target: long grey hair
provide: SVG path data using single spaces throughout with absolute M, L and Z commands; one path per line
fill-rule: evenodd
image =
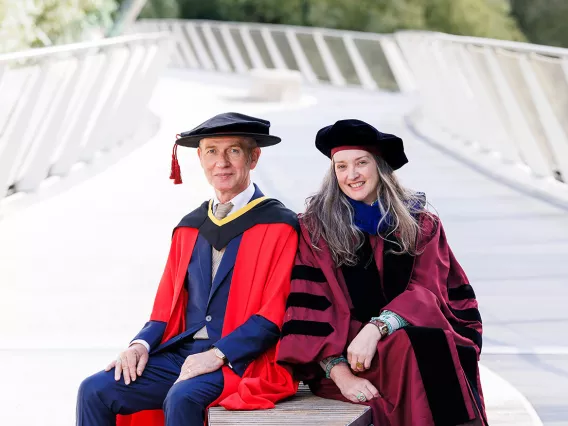
M 353 224 L 353 208 L 340 188 L 335 173 L 335 166 L 332 160 L 331 166 L 324 178 L 322 186 L 318 192 L 306 200 L 306 209 L 303 218 L 311 237 L 315 249 L 321 237 L 328 245 L 334 261 L 337 266 L 348 265 L 355 265 L 358 260 L 355 252 L 362 246 L 364 239 L 363 233 Z M 386 240 L 393 241 L 392 235 L 397 234 L 396 241 L 401 249 L 396 254 L 408 253 L 415 255 L 417 251 L 417 243 L 420 230 L 417 215 L 425 211 L 424 203 L 420 195 L 402 186 L 391 168 L 381 157 L 374 156 L 379 176 L 377 191 L 378 208 L 382 215 L 379 228 L 384 221 L 388 221 L 389 233 L 380 237 Z

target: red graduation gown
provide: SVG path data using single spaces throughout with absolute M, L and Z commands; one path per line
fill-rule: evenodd
M 290 288 L 290 275 L 296 253 L 298 237 L 295 229 L 287 223 L 257 224 L 244 232 L 235 263 L 222 333 L 225 337 L 253 315 L 261 315 L 278 326 L 282 326 L 286 301 Z M 275 362 L 276 347 L 273 347 L 251 363 L 241 378 L 228 367 L 223 367 L 224 390 L 212 406 L 220 405 L 230 410 L 248 410 L 273 408 L 276 401 L 295 394 L 297 387 L 288 370 Z M 180 227 L 175 230 L 166 266 L 156 296 L 150 320 L 167 322 L 162 342 L 166 342 L 185 330 L 185 313 L 188 297 L 184 282 L 190 260 L 198 234 L 197 228 Z M 164 422 L 163 412 L 159 410 L 149 410 L 127 416 L 117 416 L 117 426 L 162 426 Z
M 383 278 L 382 283 L 388 302 L 383 308 L 399 314 L 413 326 L 398 331 L 380 341 L 371 368 L 359 376 L 367 379 L 375 385 L 383 397 L 365 403 L 373 407 L 374 424 L 400 426 L 466 423 L 480 413 L 485 418 L 477 364 L 481 348 L 481 322 L 474 294 L 465 274 L 448 246 L 441 222 L 437 217 L 422 215 L 420 219 L 422 230 L 419 240 L 420 253 L 415 256 L 389 254 L 390 244 L 380 239 L 373 242 L 375 260 Z M 324 378 L 318 362 L 327 357 L 346 353 L 348 345 L 361 329 L 363 325 L 352 317 L 351 310 L 353 306 L 340 268 L 335 266 L 328 247 L 323 240 L 317 243 L 319 250 L 314 249 L 308 230 L 300 217 L 301 231 L 298 254 L 292 277 L 291 291 L 295 300 L 304 300 L 299 304 L 290 303 L 286 312 L 278 358 L 281 363 L 293 366 L 296 378 L 308 381 L 313 392 L 323 397 L 345 400 L 333 381 Z M 478 404 L 474 402 L 473 387 L 478 395 Z M 319 302 L 310 306 L 310 300 Z

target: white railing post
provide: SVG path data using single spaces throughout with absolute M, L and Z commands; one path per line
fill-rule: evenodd
M 28 126 L 29 117 L 32 115 L 37 105 L 34 101 L 33 95 L 40 93 L 43 84 L 46 78 L 46 74 L 39 69 L 34 81 L 30 86 L 22 95 L 20 102 L 22 102 L 22 107 L 15 118 L 16 121 L 11 130 L 4 135 L 4 140 L 0 152 L 0 200 L 6 195 L 9 187 L 13 184 L 12 178 L 14 174 L 15 167 L 19 165 L 22 149 L 24 148 L 20 143 L 22 135 L 24 135 Z
M 363 87 L 369 90 L 375 90 L 379 89 L 377 84 L 373 78 L 359 51 L 356 46 L 352 36 L 349 34 L 345 34 L 342 38 L 344 44 L 355 69 L 357 76 Z
M 172 25 L 172 35 L 175 37 L 176 43 L 182 54 L 186 67 L 191 68 L 199 68 L 199 63 L 194 52 L 189 43 L 187 34 L 183 31 L 183 23 L 179 21 L 175 21 Z
M 94 113 L 98 113 L 95 120 L 91 120 L 93 127 L 93 131 L 81 151 L 80 156 L 81 161 L 88 162 L 93 158 L 93 154 L 104 146 L 105 142 L 105 137 L 113 118 L 116 109 L 115 105 L 120 102 L 123 93 L 120 89 L 125 79 L 130 77 L 129 68 L 132 52 L 121 47 L 121 50 L 115 49 L 111 54 L 111 60 L 118 64 L 118 70 L 114 71 L 115 78 L 108 84 L 103 86 L 103 90 L 100 96 L 100 102 L 95 106 Z
M 313 36 L 315 43 L 323 61 L 324 66 L 332 84 L 338 86 L 345 86 L 346 82 L 337 65 L 328 47 L 322 34 L 318 31 L 314 31 Z
M 535 175 L 541 177 L 550 177 L 552 174 L 549 165 L 541 152 L 529 126 L 526 121 L 509 84 L 502 71 L 492 48 L 486 47 L 484 51 L 487 59 L 490 70 L 503 103 L 512 123 L 516 124 L 510 127 L 513 133 L 522 157 L 524 161 L 530 168 Z
M 110 69 L 111 63 L 108 59 L 107 55 L 100 55 L 101 64 L 97 74 L 85 83 L 90 89 L 87 86 L 87 93 L 78 104 L 74 112 L 74 116 L 68 124 L 68 129 L 67 137 L 62 140 L 67 143 L 64 150 L 60 156 L 50 168 L 50 174 L 60 176 L 64 176 L 68 174 L 74 164 L 78 161 L 82 146 L 86 138 L 89 134 L 86 124 L 92 116 L 93 112 L 93 107 L 97 102 Z
M 240 53 L 238 48 L 231 34 L 229 26 L 226 24 L 220 24 L 219 29 L 220 27 L 221 34 L 226 45 L 230 56 L 237 73 L 246 73 L 248 70 L 248 68 Z
M 253 68 L 262 69 L 266 67 L 258 50 L 250 34 L 248 26 L 242 25 L 239 29 L 240 34 L 247 52 L 251 61 Z
M 276 69 L 287 69 L 286 64 L 281 55 L 273 39 L 270 30 L 266 27 L 261 28 L 261 34 L 273 63 Z
M 310 83 L 317 83 L 318 80 L 309 62 L 306 57 L 300 44 L 296 37 L 295 32 L 291 29 L 287 29 L 285 33 L 291 49 L 299 69 L 305 79 Z
M 214 70 L 215 67 L 205 47 L 202 42 L 200 37 L 193 23 L 188 22 L 185 27 L 189 37 L 195 49 L 197 57 L 201 65 L 201 67 L 207 70 Z
M 62 90 L 57 91 L 51 100 L 49 109 L 41 120 L 45 123 L 33 137 L 40 143 L 36 143 L 32 152 L 30 152 L 31 161 L 29 161 L 26 174 L 20 180 L 15 183 L 15 191 L 33 191 L 48 176 L 53 154 L 59 144 L 59 140 L 58 135 L 63 125 L 65 116 L 70 106 L 69 101 L 76 89 L 77 82 L 82 74 L 85 70 L 85 60 L 80 58 L 79 64 L 65 80 L 62 85 Z
M 203 23 L 201 27 L 205 38 L 208 45 L 217 69 L 224 72 L 231 72 L 232 69 L 227 60 L 212 31 L 211 27 L 209 23 Z
M 563 70 L 566 80 L 567 85 L 568 83 L 568 54 L 566 58 L 565 56 L 561 61 L 561 66 Z
M 553 154 L 554 158 L 563 177 L 568 178 L 568 138 L 561 126 L 533 70 L 531 65 L 524 54 L 518 60 L 521 71 L 529 89 L 534 105 Z
M 170 51 L 170 58 L 171 62 L 175 67 L 180 68 L 184 66 L 184 59 L 177 45 L 176 48 Z M 171 20 L 159 20 L 157 26 L 159 31 L 167 32 L 171 34 L 173 31 L 173 26 L 175 26 L 175 21 Z
M 416 84 L 404 58 L 401 53 L 394 39 L 386 37 L 381 37 L 380 42 L 381 46 L 393 73 L 401 92 L 414 92 L 416 89 Z
M 487 148 L 491 151 L 500 155 L 503 160 L 510 163 L 522 163 L 518 150 L 511 136 L 512 135 L 508 122 L 503 122 L 500 118 L 498 106 L 491 102 L 490 95 L 477 67 L 472 58 L 471 53 L 466 46 L 461 45 L 457 45 L 458 50 L 463 66 L 463 70 L 467 73 L 469 82 L 473 85 L 472 89 L 474 98 L 472 107 L 476 109 L 475 117 L 479 119 L 477 123 L 476 140 L 481 144 L 487 146 L 493 139 L 497 142 L 497 146 Z M 492 135 L 491 141 L 487 136 L 488 129 Z

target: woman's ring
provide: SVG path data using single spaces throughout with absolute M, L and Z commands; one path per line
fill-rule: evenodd
M 121 358 L 117 358 L 116 363 L 117 364 L 121 364 L 122 360 L 121 362 Z
M 358 401 L 363 402 L 365 402 L 367 399 L 365 395 L 361 392 L 357 395 L 357 397 Z
M 365 369 L 364 368 L 364 364 L 360 362 L 357 362 L 356 365 L 356 369 L 361 370 Z

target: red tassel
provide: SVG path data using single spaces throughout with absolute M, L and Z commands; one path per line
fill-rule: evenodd
M 180 167 L 178 162 L 177 155 L 177 147 L 178 147 L 177 143 L 175 143 L 173 149 L 172 153 L 171 168 L 170 179 L 174 180 L 174 184 L 181 184 L 182 182 Z

